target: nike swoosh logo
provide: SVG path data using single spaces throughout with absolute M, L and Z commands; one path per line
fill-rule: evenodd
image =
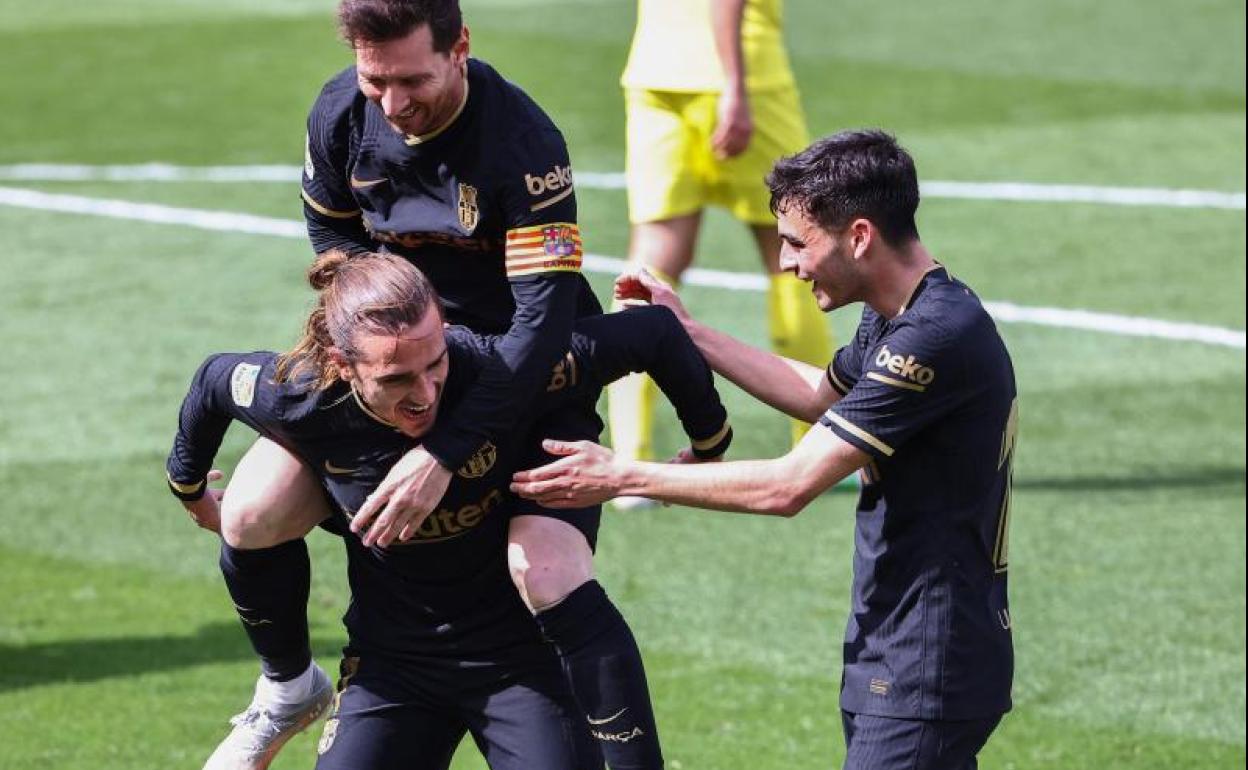
M 606 718 L 600 719 L 594 719 L 588 716 L 587 719 L 590 725 L 602 725 L 610 722 L 616 719 L 625 713 L 629 707 L 625 707 L 615 714 Z
M 360 189 L 367 188 L 388 180 L 386 178 L 382 178 L 370 180 L 362 180 L 358 179 L 352 175 L 349 180 L 351 188 Z
M 337 466 L 327 460 L 324 463 L 324 467 L 327 472 L 334 475 L 344 475 L 356 473 L 359 469 L 357 468 L 346 468 Z

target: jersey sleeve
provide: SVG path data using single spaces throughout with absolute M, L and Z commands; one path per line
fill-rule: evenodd
M 196 500 L 203 496 L 206 486 L 206 478 L 231 420 L 241 420 L 263 435 L 271 435 L 277 419 L 273 388 L 268 378 L 275 355 L 268 352 L 245 354 L 220 354 L 209 357 L 197 370 L 182 404 L 175 439 L 166 463 L 167 479 L 171 493 L 184 500 Z
M 374 249 L 375 245 L 365 229 L 361 210 L 350 189 L 349 176 L 351 109 L 356 90 L 353 77 L 348 80 L 349 73 L 343 73 L 326 85 L 308 115 L 301 194 L 308 234 L 314 251 L 319 254 L 332 249 L 355 253 Z
M 731 444 L 733 432 L 708 364 L 679 321 L 669 309 L 659 306 L 644 306 L 580 319 L 574 325 L 571 355 L 547 387 L 547 395 L 552 396 L 558 384 L 576 385 L 578 380 L 592 382 L 595 388 L 600 388 L 630 373 L 648 373 L 675 410 L 695 455 L 700 459 L 712 459 L 723 455 Z
M 846 441 L 877 459 L 890 457 L 918 432 L 965 402 L 973 394 L 966 381 L 964 358 L 956 337 L 928 322 L 904 326 L 889 335 L 876 347 L 862 354 L 863 362 L 859 376 L 848 392 L 821 417 L 819 422 Z
M 832 388 L 842 397 L 846 396 L 857 383 L 862 371 L 862 362 L 870 340 L 870 329 L 875 317 L 870 309 L 865 308 L 863 317 L 853 338 L 848 344 L 839 349 L 825 371 L 825 376 Z
M 554 367 L 568 349 L 581 292 L 589 290 L 581 274 L 582 246 L 576 219 L 576 205 L 566 145 L 558 131 L 552 127 L 532 129 L 513 139 L 500 167 L 498 196 L 506 226 L 505 267 L 516 307 L 509 330 L 500 337 L 472 389 L 450 419 L 436 427 L 423 444 L 446 468 L 457 468 L 488 441 L 496 442 L 510 431 L 540 393 Z

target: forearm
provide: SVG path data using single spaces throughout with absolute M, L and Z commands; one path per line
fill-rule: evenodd
M 713 37 L 725 80 L 725 90 L 744 94 L 746 75 L 741 36 L 742 19 L 746 0 L 713 0 L 711 9 Z
M 712 368 L 716 372 L 761 401 L 793 417 L 812 423 L 831 405 L 822 386 L 824 378 L 823 371 L 807 364 L 778 356 L 774 354 L 751 346 L 713 328 L 688 318 L 683 320 L 687 331 Z
M 767 460 L 750 460 L 716 463 L 688 464 L 653 463 L 636 461 L 628 463 L 623 471 L 617 495 L 640 496 L 675 504 L 725 511 L 790 517 L 797 514 L 814 495 L 801 494 L 782 458 Z

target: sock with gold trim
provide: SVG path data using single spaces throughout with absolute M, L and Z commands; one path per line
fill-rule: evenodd
M 260 658 L 265 677 L 277 681 L 292 680 L 307 671 L 312 661 L 306 609 L 310 590 L 310 563 L 305 540 L 297 539 L 270 548 L 250 550 L 235 549 L 222 541 L 219 565 L 228 590 L 253 649 Z
M 588 719 L 590 731 L 598 743 L 611 770 L 662 770 L 663 760 L 641 655 L 628 624 L 597 581 L 590 580 L 577 588 L 558 604 L 537 613 L 535 618 L 545 637 L 555 648 L 574 696 Z

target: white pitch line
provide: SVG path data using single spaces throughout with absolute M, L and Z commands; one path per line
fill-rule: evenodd
M 302 239 L 306 237 L 304 222 L 221 211 L 202 210 L 62 194 L 0 186 L 0 205 L 19 208 L 193 227 L 213 231 L 263 235 Z M 1226 328 L 1070 309 L 1019 306 L 1012 303 L 987 301 L 984 306 L 998 321 L 1080 329 L 1111 334 L 1190 341 L 1245 350 L 1245 332 Z M 695 268 L 685 272 L 685 282 L 691 285 L 741 291 L 765 291 L 768 285 L 762 275 Z M 617 275 L 627 264 L 623 259 L 589 253 L 583 262 L 587 271 Z
M 921 195 L 927 198 L 1023 202 L 1086 203 L 1110 205 L 1246 210 L 1246 193 L 1185 189 L 1117 187 L 1011 182 L 937 181 L 921 183 Z M 157 163 L 130 165 L 20 164 L 0 166 L 0 180 L 15 182 L 193 182 L 226 183 L 258 182 L 295 183 L 300 177 L 302 167 L 281 165 L 221 166 L 185 166 Z M 582 188 L 616 190 L 626 188 L 623 173 L 581 171 L 576 173 L 576 181 Z

